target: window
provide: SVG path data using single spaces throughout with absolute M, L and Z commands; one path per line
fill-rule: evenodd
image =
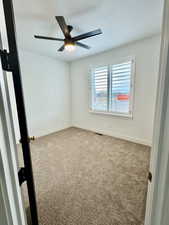
M 131 108 L 132 104 L 132 97 L 133 89 L 132 91 L 133 77 L 133 60 L 132 60 L 121 63 L 107 66 L 98 67 L 92 70 L 92 80 L 91 84 L 92 92 L 92 103 L 91 105 L 92 111 L 97 112 L 102 112 L 104 113 L 126 115 L 128 116 L 132 114 Z

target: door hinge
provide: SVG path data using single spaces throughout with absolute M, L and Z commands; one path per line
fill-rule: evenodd
M 20 168 L 18 173 L 19 181 L 20 185 L 22 185 L 22 183 L 23 183 L 27 180 L 26 175 L 25 168 L 23 167 L 21 168 Z
M 152 182 L 152 173 L 150 171 L 148 174 L 148 178 L 149 182 Z
M 3 70 L 7 71 L 12 72 L 14 68 L 14 61 L 15 63 L 14 55 L 10 53 L 7 52 L 7 50 L 0 50 L 0 54 L 2 66 Z

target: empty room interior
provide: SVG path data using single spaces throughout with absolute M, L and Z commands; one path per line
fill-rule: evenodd
M 158 82 L 161 38 L 163 7 L 163 0 L 136 1 L 132 0 L 91 0 L 48 0 L 24 1 L 14 0 L 14 8 L 18 49 L 29 136 L 33 138 L 30 142 L 39 220 L 40 225 L 143 225 L 145 218 L 149 171 L 150 159 L 153 134 L 156 99 Z M 8 81 L 16 141 L 18 148 L 17 154 L 19 165 L 23 164 L 16 104 L 12 77 L 9 73 Z M 22 184 L 22 190 L 23 198 L 29 221 L 29 204 L 26 185 Z

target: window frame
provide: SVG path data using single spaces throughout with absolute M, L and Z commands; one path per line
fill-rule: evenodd
M 134 100 L 135 87 L 135 83 L 136 63 L 135 57 L 128 57 L 117 61 L 116 62 L 107 64 L 108 65 L 93 66 L 90 68 L 89 81 L 89 112 L 94 114 L 107 115 L 121 117 L 133 119 Z M 113 64 L 114 65 L 119 64 L 127 62 L 127 61 L 131 61 L 132 62 L 131 69 L 131 81 L 130 85 L 131 91 L 131 95 L 129 103 L 129 113 L 124 113 L 115 111 L 109 112 L 107 108 L 107 111 L 104 111 L 93 109 L 93 104 L 94 90 L 94 86 L 92 86 L 93 81 L 94 77 L 94 70 L 100 67 L 108 67 L 108 89 L 108 103 L 109 105 L 110 93 L 110 87 L 109 83 L 111 82 L 110 79 L 111 68 Z

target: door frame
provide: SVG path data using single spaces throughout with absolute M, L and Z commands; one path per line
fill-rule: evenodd
M 169 90 L 169 0 L 165 0 L 164 3 L 163 20 L 161 41 L 160 64 L 159 71 L 158 88 L 157 92 L 156 109 L 154 123 L 154 128 L 153 141 L 151 153 L 150 164 L 150 170 L 152 174 L 152 182 L 148 184 L 147 202 L 146 206 L 145 225 L 165 225 L 168 223 L 163 223 L 163 218 L 167 216 L 169 220 L 168 212 L 164 216 L 164 207 L 166 199 L 165 198 L 167 183 L 167 170 L 169 167 L 169 149 L 165 146 L 169 146 L 169 138 L 167 137 L 169 126 L 169 116 L 167 119 L 167 115 L 169 104 L 169 94 L 168 96 Z M 169 205 L 169 198 L 168 203 Z
M 0 62 L 0 118 L 0 186 L 1 191 L 0 193 L 2 201 L 3 212 L 5 213 L 4 217 L 7 222 L 7 225 L 27 225 L 22 196 L 21 191 L 18 180 L 18 171 L 16 155 L 16 145 L 14 135 L 14 129 L 13 125 L 11 108 L 9 100 L 5 78 L 7 74 L 2 70 L 1 59 Z M 1 36 L 0 37 L 0 47 L 2 47 Z M 1 1 L 0 3 L 0 9 L 1 7 Z M 1 8 L 0 11 L 1 13 Z

